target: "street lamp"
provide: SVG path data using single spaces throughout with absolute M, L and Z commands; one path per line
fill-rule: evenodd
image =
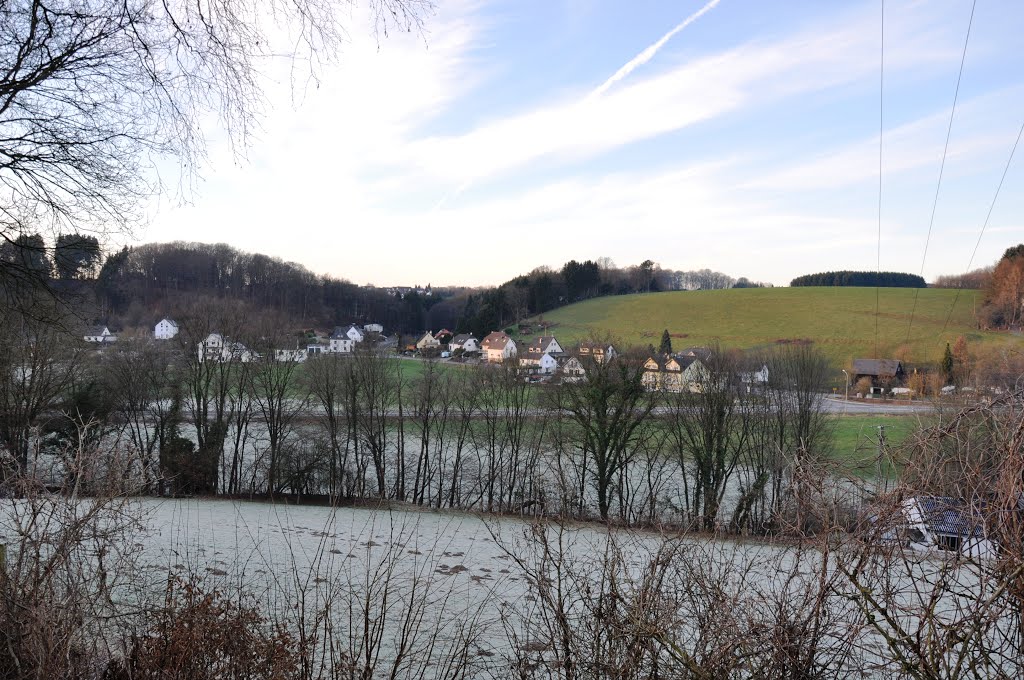
M 845 382 L 845 400 L 848 401 L 849 384 L 850 378 L 849 380 L 849 375 L 846 369 L 841 369 L 846 379 Z

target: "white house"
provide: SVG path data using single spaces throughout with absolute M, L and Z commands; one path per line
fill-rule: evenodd
M 762 364 L 760 368 L 756 368 L 752 367 L 753 370 L 744 371 L 739 374 L 741 381 L 745 384 L 766 384 L 769 380 L 769 370 L 767 364 Z
M 440 348 L 441 344 L 429 330 L 416 342 L 416 348 L 421 351 L 430 350 L 436 350 Z
M 117 335 L 110 333 L 108 326 L 97 326 L 88 330 L 83 337 L 86 342 L 97 343 L 112 343 L 117 341 Z
M 329 338 L 329 343 L 327 351 L 333 353 L 350 353 L 354 351 L 355 340 L 351 338 L 347 331 L 351 330 L 341 327 L 336 327 Z
M 179 326 L 173 319 L 164 318 L 155 325 L 154 332 L 154 338 L 158 340 L 168 340 L 173 338 L 179 333 Z
M 464 353 L 475 352 L 480 351 L 479 341 L 472 334 L 459 334 L 454 337 L 449 344 L 450 351 L 454 352 L 460 348 Z
M 541 336 L 531 341 L 527 348 L 527 353 L 531 355 L 537 355 L 538 357 L 546 353 L 556 354 L 562 354 L 564 350 L 557 341 L 554 336 Z
M 251 351 L 239 342 L 233 342 L 218 333 L 214 332 L 209 334 L 205 339 L 198 344 L 198 357 L 200 361 L 213 361 L 226 362 L 239 361 L 245 363 L 252 361 L 254 357 Z
M 481 347 L 487 361 L 498 363 L 517 356 L 517 350 L 516 343 L 505 333 L 501 331 L 494 331 L 487 335 L 481 343 Z
M 366 333 L 374 333 L 383 334 L 383 325 L 376 323 L 372 323 L 363 325 L 363 331 Z
M 569 355 L 563 355 L 556 358 L 558 368 L 557 372 L 563 382 L 570 383 L 579 382 L 586 379 L 586 371 L 582 363 L 576 357 Z
M 365 337 L 364 332 L 354 325 L 351 325 L 344 330 L 345 335 L 355 343 L 360 343 L 364 341 Z
M 891 540 L 899 540 L 908 548 L 919 551 L 943 550 L 979 558 L 995 558 L 998 553 L 996 544 L 985 535 L 985 522 L 978 509 L 963 501 L 948 497 L 919 496 L 906 499 L 901 503 L 896 527 L 885 532 L 884 536 Z
M 300 363 L 305 362 L 308 356 L 307 349 L 275 349 L 274 352 L 276 361 L 283 362 L 293 362 Z
M 550 353 L 544 353 L 538 361 L 537 365 L 539 373 L 549 375 L 554 374 L 558 368 L 559 364 L 555 356 Z

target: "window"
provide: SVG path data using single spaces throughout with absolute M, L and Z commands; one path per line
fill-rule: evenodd
M 959 535 L 946 535 L 940 534 L 936 536 L 937 546 L 938 544 L 939 549 L 960 552 L 961 538 Z

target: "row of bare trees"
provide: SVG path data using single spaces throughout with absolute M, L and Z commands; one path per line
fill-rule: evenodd
M 829 365 L 815 350 L 802 346 L 782 347 L 758 358 L 771 379 L 753 384 L 739 378 L 749 358 L 717 347 L 705 361 L 706 373 L 692 389 L 671 393 L 646 390 L 640 356 L 625 356 L 605 364 L 588 364 L 586 379 L 539 386 L 528 384 L 519 365 L 456 367 L 430 361 L 411 363 L 370 351 L 347 356 L 313 356 L 300 363 L 272 324 L 216 313 L 184 318 L 178 339 L 170 342 L 126 341 L 91 352 L 57 326 L 28 319 L 4 325 L 7 365 L 0 391 L 0 432 L 9 470 L 26 471 L 42 466 L 53 481 L 66 471 L 55 453 L 75 422 L 95 422 L 91 437 L 134 451 L 132 472 L 145 493 L 264 495 L 290 494 L 397 500 L 437 508 L 464 508 L 495 512 L 537 512 L 634 524 L 677 523 L 709 529 L 764 532 L 778 529 L 780 515 L 792 511 L 801 473 L 829 460 L 832 424 L 821 403 Z M 244 342 L 246 361 L 199 351 L 200 342 L 215 331 L 229 344 Z

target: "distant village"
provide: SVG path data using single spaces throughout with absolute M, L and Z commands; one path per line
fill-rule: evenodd
M 319 355 L 345 356 L 363 350 L 413 358 L 442 360 L 456 365 L 499 364 L 514 361 L 527 382 L 577 382 L 585 379 L 587 362 L 603 363 L 614 359 L 620 353 L 612 343 L 585 341 L 565 348 L 554 335 L 541 335 L 518 343 L 505 331 L 493 331 L 481 340 L 470 334 L 456 334 L 446 328 L 416 336 L 385 333 L 382 324 L 336 326 L 331 332 L 308 330 L 294 347 L 277 347 L 272 350 L 274 360 L 300 363 Z M 670 392 L 701 392 L 709 377 L 708 363 L 713 351 L 705 347 L 691 347 L 677 352 L 649 352 L 643 363 L 642 383 L 648 390 Z M 898 397 L 911 397 L 911 389 L 905 386 L 908 375 L 901 361 L 894 359 L 855 359 L 851 371 L 843 370 L 849 385 L 859 385 L 860 392 L 854 396 L 868 397 L 885 393 Z M 199 361 L 244 362 L 259 360 L 262 356 L 243 343 L 214 331 L 195 344 Z M 752 358 L 740 366 L 735 379 L 749 388 L 769 382 L 768 365 Z M 153 326 L 152 339 L 168 342 L 178 336 L 181 327 L 174 319 L 164 318 Z M 88 344 L 113 344 L 119 338 L 106 326 L 96 326 L 82 336 Z

